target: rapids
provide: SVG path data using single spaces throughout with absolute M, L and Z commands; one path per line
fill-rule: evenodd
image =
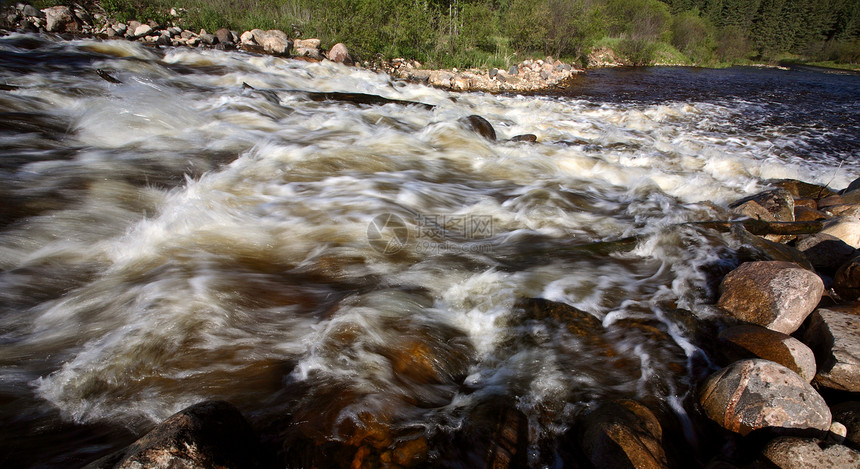
M 488 402 L 507 401 L 527 417 L 530 465 L 540 468 L 558 462 L 553 442 L 575 417 L 605 398 L 633 398 L 660 408 L 683 430 L 667 437 L 694 448 L 701 443 L 691 425 L 689 391 L 710 365 L 689 323 L 707 318 L 720 274 L 739 263 L 739 241 L 682 223 L 728 218 L 727 203 L 768 187 L 768 179 L 791 178 L 842 189 L 860 174 L 859 77 L 806 71 L 653 69 L 591 72 L 562 93 L 526 96 L 450 93 L 327 62 L 313 63 L 216 50 L 157 49 L 126 41 L 58 40 L 13 33 L 0 39 L 0 423 L 8 430 L 0 457 L 7 465 L 60 467 L 85 463 L 119 447 L 174 412 L 203 399 L 224 399 L 238 406 L 254 424 L 265 427 L 290 416 L 288 439 L 383 445 L 418 434 L 428 438 L 431 461 L 455 466 L 434 442 L 467 426 L 471 411 Z M 582 331 L 556 318 L 529 313 L 528 297 L 569 304 L 587 313 Z M 308 99 L 311 92 L 364 93 L 423 104 L 355 105 L 339 101 Z M 640 242 L 629 252 L 588 251 L 576 247 L 635 235 Z M 500 139 L 492 142 L 467 129 L 459 120 L 476 113 L 493 124 Z M 538 143 L 510 142 L 511 136 L 535 133 Z M 376 422 L 391 434 L 373 435 Z M 98 69 L 119 83 L 100 78 Z

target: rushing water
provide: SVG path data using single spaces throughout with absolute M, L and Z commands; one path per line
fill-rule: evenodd
M 503 401 L 526 416 L 530 465 L 552 465 L 558 450 L 551 444 L 577 416 L 605 398 L 635 398 L 662 412 L 682 430 L 666 436 L 678 445 L 699 446 L 689 415 L 691 386 L 709 366 L 687 324 L 709 313 L 698 305 L 714 301 L 714 274 L 737 264 L 739 243 L 732 238 L 679 223 L 727 218 L 726 203 L 768 187 L 770 178 L 792 178 L 842 189 L 860 173 L 860 77 L 809 71 L 653 69 L 595 71 L 576 80 L 567 92 L 543 96 L 459 94 L 398 82 L 360 69 L 211 50 L 155 49 L 129 42 L 57 41 L 35 36 L 0 37 L 0 424 L 4 429 L 0 459 L 5 465 L 75 466 L 118 448 L 175 411 L 204 399 L 225 399 L 237 405 L 259 429 L 289 419 L 288 442 L 336 441 L 382 448 L 418 436 L 427 437 L 430 462 L 457 466 L 456 453 L 439 442 L 464 429 L 481 405 Z M 307 92 L 359 92 L 432 105 L 355 105 L 335 100 L 313 100 Z M 574 322 L 536 311 L 530 297 L 570 304 L 588 314 Z M 493 123 L 500 140 L 488 141 L 459 122 L 474 113 Z M 633 250 L 612 252 L 580 246 L 634 236 L 640 240 Z M 537 144 L 506 141 L 525 132 L 537 135 Z

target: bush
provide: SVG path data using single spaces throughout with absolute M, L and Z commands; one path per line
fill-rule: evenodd
M 731 62 L 746 58 L 750 53 L 750 43 L 746 31 L 737 26 L 726 26 L 718 32 L 716 40 L 716 54 L 719 61 L 726 62 Z
M 694 61 L 700 63 L 710 62 L 713 57 L 714 50 L 716 46 L 713 36 L 713 28 L 708 21 L 700 16 L 698 10 L 692 10 L 680 14 L 673 19 L 671 28 L 672 34 L 671 44 Z
M 655 42 L 642 39 L 634 39 L 626 38 L 621 40 L 618 44 L 616 51 L 624 57 L 631 65 L 640 66 L 648 65 L 653 62 L 657 48 L 657 44 Z

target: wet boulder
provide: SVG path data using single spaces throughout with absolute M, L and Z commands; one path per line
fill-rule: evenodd
M 439 467 L 475 467 L 508 469 L 528 467 L 528 417 L 520 411 L 511 403 L 493 401 L 478 404 L 469 414 L 461 428 L 449 435 L 444 436 L 436 443 L 440 449 Z
M 65 6 L 54 6 L 41 10 L 45 14 L 46 22 L 46 30 L 50 32 L 65 33 L 76 33 L 80 31 L 80 26 L 77 19 L 69 7 Z
M 850 246 L 840 239 L 832 235 L 823 233 L 817 233 L 799 240 L 795 243 L 795 247 L 799 250 L 804 253 L 817 271 L 832 275 L 853 256 L 856 251 L 854 247 Z
M 484 118 L 478 115 L 470 115 L 459 120 L 466 128 L 475 132 L 487 139 L 492 141 L 496 140 L 496 133 L 492 125 Z
M 658 420 L 649 409 L 636 401 L 628 400 L 619 400 L 603 404 L 595 410 L 585 415 L 579 425 L 579 437 L 582 450 L 585 456 L 596 468 L 635 468 L 639 469 L 668 467 L 666 455 L 662 445 L 662 428 Z
M 737 201 L 729 205 L 735 215 L 768 221 L 794 221 L 794 198 L 790 192 L 781 188 L 771 190 L 762 192 L 746 198 Z
M 820 308 L 810 315 L 809 322 L 803 337 L 804 342 L 808 344 L 815 354 L 818 366 L 818 372 L 814 381 L 820 386 L 841 391 L 860 392 L 860 309 L 856 306 L 836 306 L 828 309 Z
M 248 423 L 237 409 L 228 403 L 220 401 L 206 401 L 187 408 L 173 415 L 126 448 L 89 464 L 87 469 L 154 467 L 197 467 L 210 468 L 221 467 L 242 468 L 259 467 L 261 460 L 261 445 Z
M 780 431 L 806 429 L 829 431 L 831 423 L 831 413 L 824 400 L 809 383 L 788 368 L 771 361 L 760 359 L 750 359 L 739 361 L 711 375 L 700 387 L 699 402 L 705 414 L 722 427 L 745 436 L 753 431 L 766 428 Z
M 278 56 L 284 56 L 288 55 L 292 45 L 290 41 L 278 35 L 269 35 L 264 38 L 262 43 L 260 44 L 267 53 Z
M 533 134 L 522 134 L 524 135 L 519 135 L 515 136 L 510 139 L 513 142 L 522 142 L 535 143 L 537 140 L 537 136 Z
M 792 370 L 805 380 L 810 383 L 816 374 L 816 361 L 812 350 L 800 341 L 786 334 L 755 325 L 738 325 L 724 330 L 718 335 L 721 342 L 726 345 L 724 353 L 735 360 L 745 358 L 759 358 L 769 360 L 780 364 Z
M 821 211 L 817 210 L 817 208 L 805 206 L 795 205 L 795 221 L 805 222 L 810 221 L 823 220 L 829 218 L 827 214 Z M 810 198 L 805 200 L 811 200 Z
M 860 452 L 839 444 L 827 444 L 819 440 L 814 439 L 783 436 L 770 441 L 765 447 L 762 452 L 764 459 L 781 469 L 820 469 L 853 468 L 860 467 Z
M 780 332 L 790 334 L 799 328 L 808 315 L 812 312 L 820 300 L 824 291 L 824 284 L 819 276 L 792 263 L 777 261 L 757 261 L 745 263 L 725 276 L 720 285 L 721 294 L 717 305 L 736 318 Z

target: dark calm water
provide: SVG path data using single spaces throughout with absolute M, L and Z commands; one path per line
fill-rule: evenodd
M 754 67 L 736 67 L 725 69 L 707 69 L 684 67 L 612 68 L 592 71 L 577 78 L 562 95 L 597 102 L 641 104 L 654 104 L 677 101 L 686 102 L 708 102 L 738 107 L 737 123 L 742 130 L 750 133 L 774 131 L 794 132 L 804 139 L 804 148 L 796 150 L 800 154 L 805 151 L 813 158 L 823 155 L 844 158 L 855 158 L 860 139 L 860 73 L 798 66 L 785 69 Z
M 427 447 L 427 465 L 462 467 L 487 447 L 474 428 L 487 422 L 488 409 L 505 408 L 522 416 L 529 467 L 552 467 L 563 458 L 558 442 L 581 414 L 608 398 L 638 399 L 660 414 L 668 443 L 696 466 L 716 451 L 693 411 L 691 391 L 710 365 L 689 324 L 708 319 L 706 304 L 714 302 L 714 275 L 739 262 L 740 240 L 679 223 L 726 218 L 729 202 L 764 189 L 772 179 L 791 178 L 842 189 L 860 175 L 860 76 L 806 70 L 649 68 L 590 71 L 563 93 L 531 96 L 459 94 L 398 82 L 360 69 L 209 50 L 155 49 L 128 42 L 60 41 L 38 36 L 0 36 L 0 429 L 0 465 L 7 467 L 77 467 L 126 444 L 174 412 L 205 399 L 224 399 L 236 404 L 259 430 L 285 440 L 296 463 L 321 442 L 340 443 L 346 453 L 364 448 L 372 461 L 398 445 L 418 441 Z M 308 91 L 366 93 L 436 106 L 361 105 L 309 99 Z M 476 113 L 490 121 L 501 138 L 493 143 L 465 128 L 459 120 Z M 533 297 L 564 303 L 582 311 L 578 319 L 558 317 L 534 307 Z M 581 246 L 635 236 L 640 240 L 630 251 L 610 253 Z M 538 136 L 535 145 L 507 141 L 526 132 Z

